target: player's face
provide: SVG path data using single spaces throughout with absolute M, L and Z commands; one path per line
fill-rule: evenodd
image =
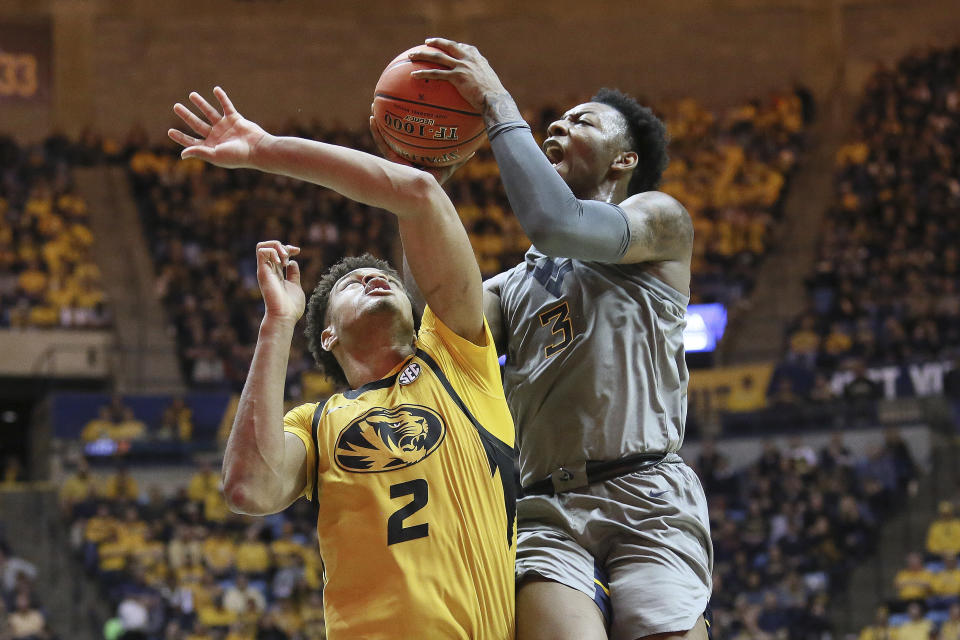
M 591 197 L 593 191 L 604 181 L 613 162 L 623 150 L 626 133 L 626 123 L 622 115 L 614 108 L 601 103 L 590 102 L 573 107 L 548 127 L 548 136 L 543 145 L 543 151 L 559 174 L 578 197 Z
M 409 327 L 411 334 L 413 329 L 412 307 L 402 283 L 395 277 L 375 268 L 360 268 L 345 274 L 334 285 L 329 296 L 327 313 L 329 321 L 338 327 L 340 331 L 365 331 L 369 322 L 383 322 L 398 323 L 401 329 Z

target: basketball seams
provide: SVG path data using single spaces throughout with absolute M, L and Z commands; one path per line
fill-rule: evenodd
M 413 100 L 378 91 L 374 97 L 389 100 L 427 107 L 458 114 L 478 118 L 482 117 L 482 114 L 475 112 L 462 110 L 442 105 L 428 103 Z
M 418 80 L 410 75 L 412 70 L 442 68 L 442 65 L 409 60 L 410 51 L 433 49 L 424 45 L 420 45 L 400 54 L 388 64 L 378 80 L 373 96 L 373 115 L 376 126 L 388 147 L 409 161 L 422 166 L 438 167 L 450 165 L 470 156 L 482 144 L 485 127 L 481 112 L 464 100 L 454 85 L 442 80 Z

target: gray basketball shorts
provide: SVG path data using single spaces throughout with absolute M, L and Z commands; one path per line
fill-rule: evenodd
M 608 591 L 612 613 L 609 632 L 610 640 L 630 640 L 659 633 L 686 631 L 692 628 L 707 606 L 711 594 L 713 557 L 707 504 L 699 478 L 678 456 L 674 455 L 652 468 L 554 496 L 527 496 L 518 501 L 517 583 L 535 575 L 579 590 L 595 601 L 607 617 L 599 597 Z M 601 575 L 607 578 L 607 585 L 600 585 Z

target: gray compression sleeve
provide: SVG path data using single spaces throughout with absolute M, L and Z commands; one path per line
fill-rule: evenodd
M 552 166 L 536 143 L 528 125 L 521 121 L 495 124 L 488 129 L 488 135 L 510 204 L 522 227 L 537 249 L 548 255 L 603 262 L 619 262 L 629 246 L 630 233 L 626 214 L 618 205 L 592 200 L 579 200 Z

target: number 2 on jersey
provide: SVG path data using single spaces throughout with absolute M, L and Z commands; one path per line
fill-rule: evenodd
M 403 521 L 424 507 L 428 501 L 428 485 L 426 479 L 416 479 L 390 486 L 390 498 L 394 499 L 412 495 L 413 499 L 390 516 L 387 523 L 387 545 L 391 545 L 429 536 L 429 524 L 425 523 L 404 527 Z

